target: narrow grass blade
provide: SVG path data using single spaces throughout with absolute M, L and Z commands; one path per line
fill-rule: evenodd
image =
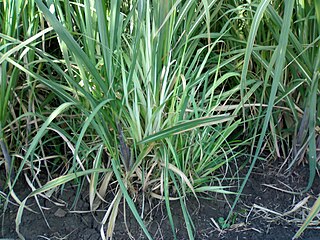
M 183 172 L 173 165 L 169 163 L 168 164 L 168 169 L 172 171 L 177 174 L 177 175 L 181 177 L 182 181 L 185 182 L 192 192 L 194 195 L 196 199 L 197 197 L 197 196 L 193 187 L 191 183 L 187 177 Z M 161 164 L 164 168 L 166 165 L 162 163 L 163 164 Z
M 319 196 L 311 209 L 309 214 L 308 215 L 305 221 L 299 229 L 292 239 L 298 239 L 303 232 L 308 226 L 316 215 L 320 212 L 320 196 Z
M 27 160 L 34 151 L 40 140 L 47 130 L 48 127 L 53 120 L 60 114 L 65 110 L 71 106 L 75 105 L 75 103 L 66 102 L 66 103 L 61 104 L 56 110 L 52 112 L 48 118 L 46 120 L 38 131 L 27 151 L 23 159 L 17 172 L 17 175 L 13 183 L 14 186 L 15 184 L 18 179 L 19 175 L 24 167 Z
M 204 126 L 212 125 L 229 121 L 233 119 L 233 117 L 228 114 L 222 114 L 224 115 L 219 115 L 211 117 L 205 117 L 180 123 L 173 127 L 166 129 L 154 134 L 147 137 L 140 141 L 139 144 L 143 144 L 153 142 L 159 140 L 175 135 L 198 128 Z
M 113 206 L 112 205 L 112 210 L 109 218 L 107 230 L 107 239 L 112 239 L 112 237 L 114 229 L 116 223 L 116 219 L 118 215 L 118 212 L 120 201 L 122 198 L 122 194 L 118 194 L 116 200 Z
M 264 142 L 267 129 L 273 108 L 279 84 L 281 82 L 283 73 L 283 69 L 285 61 L 285 56 L 288 42 L 288 38 L 290 29 L 291 19 L 294 5 L 294 1 L 285 1 L 285 7 L 283 23 L 281 30 L 280 41 L 279 40 L 278 51 L 274 52 L 279 55 L 277 59 L 275 71 L 274 76 L 272 83 L 270 97 L 269 96 L 268 106 L 266 114 L 261 131 L 253 160 L 244 180 L 243 181 L 233 204 L 231 208 L 225 223 L 227 223 L 231 217 L 234 209 L 241 195 L 251 173 L 260 154 L 261 149 Z
M 89 200 L 90 208 L 92 211 L 93 207 L 93 204 L 97 190 L 97 186 L 98 182 L 99 173 L 95 172 L 91 175 L 89 190 Z M 93 163 L 93 169 L 98 169 L 101 165 L 101 161 L 103 149 L 103 145 L 101 145 L 99 149 L 96 157 Z
M 317 152 L 316 133 L 315 135 L 316 130 L 317 122 L 316 124 L 317 118 L 316 120 L 317 114 L 317 100 L 318 96 L 317 95 L 319 80 L 320 79 L 319 68 L 318 70 L 320 59 L 319 61 L 320 53 L 320 49 L 319 52 L 315 67 L 315 72 L 312 81 L 311 89 L 310 94 L 308 101 L 309 103 L 307 109 L 308 107 L 310 116 L 309 114 L 308 130 L 310 139 L 309 144 L 308 160 L 309 162 L 309 178 L 307 187 L 305 188 L 303 192 L 307 192 L 311 187 L 313 183 L 316 174 L 317 162 L 316 164 L 317 158 Z
M 96 106 L 88 117 L 82 128 L 77 140 L 76 147 L 75 145 L 75 150 L 73 164 L 73 168 L 77 167 L 76 166 L 76 157 L 80 148 L 81 142 L 87 130 L 94 120 L 94 119 L 101 109 L 102 108 L 108 103 L 112 100 L 110 99 L 105 99 L 105 100 L 101 102 Z
M 266 1 L 261 1 L 257 8 L 256 12 L 253 19 L 250 30 L 246 48 L 245 53 L 245 57 L 242 69 L 241 78 L 241 86 L 240 91 L 241 95 L 241 99 L 244 99 L 244 94 L 245 96 L 244 90 L 246 87 L 247 76 L 248 68 L 250 62 L 251 54 L 253 50 L 254 41 L 257 34 L 260 23 L 266 9 L 269 4 L 270 0 L 264 0 Z M 243 106 L 243 117 L 245 121 L 245 110 Z M 242 100 L 242 105 L 244 105 L 244 103 Z
M 134 203 L 129 195 L 126 187 L 121 177 L 120 173 L 118 169 L 118 165 L 115 160 L 112 160 L 112 167 L 117 180 L 120 186 L 122 193 L 124 196 L 135 218 L 139 224 L 142 229 L 149 240 L 152 240 L 152 238 L 146 227 L 143 222 L 134 204 Z
M 35 0 L 35 1 L 39 8 L 43 13 L 52 27 L 57 33 L 61 40 L 65 42 L 65 43 L 73 54 L 77 57 L 77 60 L 87 67 L 88 71 L 93 75 L 95 79 L 98 82 L 100 89 L 106 93 L 108 93 L 108 89 L 102 79 L 95 67 L 92 63 L 89 58 L 73 38 L 71 35 L 64 27 L 56 18 L 44 4 L 41 0 Z
M 165 203 L 169 221 L 173 235 L 173 236 L 175 240 L 177 239 L 175 227 L 173 219 L 172 212 L 170 206 L 169 186 L 169 171 L 168 167 L 169 163 L 168 157 L 168 153 L 162 151 L 162 158 L 164 159 L 165 165 L 161 174 L 162 178 L 161 186 L 164 188 L 164 195 Z
M 182 196 L 186 194 L 182 194 L 174 175 L 171 171 L 170 174 L 170 175 L 173 182 L 177 190 L 177 192 L 179 196 L 180 204 L 187 230 L 188 235 L 190 240 L 194 240 L 194 233 L 193 233 L 195 228 L 189 213 L 188 212 L 186 203 L 186 199 Z
M 39 38 L 43 36 L 47 33 L 51 31 L 52 31 L 53 28 L 49 27 L 41 31 L 35 35 L 28 39 L 22 42 L 16 46 L 12 48 L 3 54 L 0 59 L 0 64 L 13 54 L 19 51 L 27 46 Z
M 16 231 L 20 239 L 25 239 L 21 233 L 20 232 L 20 227 L 23 213 L 25 206 L 26 203 L 29 198 L 57 187 L 60 186 L 77 178 L 91 174 L 96 173 L 110 172 L 110 169 L 92 169 L 88 170 L 75 173 L 71 173 L 54 179 L 45 184 L 44 186 L 32 192 L 22 201 L 20 205 L 17 213 L 15 223 L 16 221 Z

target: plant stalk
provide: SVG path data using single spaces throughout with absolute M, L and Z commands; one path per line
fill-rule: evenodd
M 15 176 L 14 169 L 12 167 L 12 160 L 9 154 L 8 149 L 3 139 L 1 139 L 0 142 L 1 149 L 3 153 L 5 161 L 5 165 L 6 171 L 8 178 L 10 175 L 10 179 L 13 180 Z

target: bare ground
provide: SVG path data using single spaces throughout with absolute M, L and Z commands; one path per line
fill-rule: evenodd
M 225 197 L 220 194 L 200 195 L 200 205 L 191 195 L 187 200 L 187 205 L 195 226 L 195 239 L 243 239 L 256 240 L 263 239 L 286 240 L 292 238 L 307 215 L 320 191 L 319 179 L 317 176 L 312 189 L 303 195 L 295 195 L 287 192 L 300 190 L 307 184 L 308 176 L 308 166 L 301 166 L 290 175 L 286 175 L 278 172 L 279 167 L 273 167 L 278 164 L 274 161 L 270 167 L 265 163 L 259 163 L 259 167 L 255 169 L 250 177 L 243 194 L 237 206 L 231 222 L 229 228 L 222 230 L 219 225 L 219 218 L 226 218 L 233 200 L 235 196 L 229 195 Z M 69 184 L 61 195 L 60 191 L 52 201 L 42 198 L 38 198 L 43 207 L 44 215 L 50 227 L 46 223 L 41 213 L 35 214 L 25 209 L 21 225 L 21 232 L 27 240 L 36 239 L 67 239 L 71 240 L 80 239 L 93 240 L 100 239 L 101 221 L 106 211 L 92 213 L 89 210 L 87 190 L 85 186 L 75 207 L 71 209 L 77 188 Z M 173 239 L 172 230 L 169 223 L 164 202 L 153 200 L 150 207 L 146 202 L 146 210 L 144 219 L 149 231 L 154 239 Z M 116 224 L 113 239 L 129 239 L 130 234 L 134 239 L 147 239 L 129 210 L 124 206 L 122 201 Z M 2 221 L 0 237 L 7 239 L 18 239 L 15 230 L 15 219 L 18 207 L 10 203 L 2 216 Z M 179 201 L 172 201 L 171 208 L 173 214 L 177 239 L 189 239 L 186 229 Z M 316 225 L 306 230 L 300 239 L 310 240 L 320 239 L 319 216 L 312 222 Z M 21 180 L 14 190 L 21 200 L 31 191 Z M 35 211 L 40 212 L 33 198 L 26 203 Z M 1 192 L 4 185 L 2 178 L 0 184 Z M 246 172 L 246 169 L 239 173 L 243 176 Z M 114 197 L 110 192 L 109 201 Z M 3 199 L 0 208 L 3 207 Z

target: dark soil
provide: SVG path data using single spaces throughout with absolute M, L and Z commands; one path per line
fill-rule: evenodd
M 317 176 L 312 189 L 307 194 L 295 195 L 269 187 L 273 186 L 283 190 L 299 190 L 307 184 L 308 176 L 308 166 L 301 166 L 289 176 L 277 173 L 277 169 L 260 163 L 258 168 L 254 170 L 247 184 L 243 195 L 240 199 L 229 227 L 225 230 L 218 229 L 214 222 L 218 222 L 218 218 L 226 218 L 234 198 L 232 195 L 224 196 L 220 194 L 210 196 L 211 200 L 205 195 L 200 196 L 200 204 L 192 197 L 187 198 L 187 205 L 196 229 L 196 239 L 244 239 L 257 240 L 261 239 L 288 240 L 293 237 L 315 200 L 320 190 L 319 178 Z M 50 226 L 49 229 L 41 213 L 35 214 L 25 209 L 20 229 L 26 239 L 67 239 L 71 240 L 80 239 L 101 239 L 99 222 L 103 219 L 104 211 L 90 213 L 86 186 L 84 187 L 76 206 L 70 210 L 75 198 L 76 187 L 68 185 L 62 193 L 56 194 L 52 201 L 39 197 L 40 204 L 44 207 L 43 212 Z M 154 239 L 174 239 L 167 215 L 164 202 L 153 200 L 152 209 L 145 217 L 145 222 Z M 114 232 L 113 239 L 129 239 L 128 228 L 134 239 L 147 239 L 128 208 L 124 217 L 124 207 L 122 202 Z M 18 239 L 15 230 L 15 219 L 18 208 L 10 203 L 2 216 L 3 222 L 0 237 L 7 239 Z M 179 201 L 172 201 L 171 206 L 175 224 L 177 239 L 189 239 Z M 306 230 L 300 239 L 320 239 L 320 229 L 313 228 Z M 31 191 L 21 180 L 14 190 L 21 200 Z M 296 211 L 283 216 L 278 215 L 289 211 L 303 199 L 309 196 L 304 205 Z M 26 203 L 35 211 L 40 212 L 33 198 Z M 0 182 L 0 189 L 3 193 L 3 178 Z M 0 209 L 3 208 L 3 199 L 0 203 Z M 244 170 L 239 174 L 244 175 L 246 171 Z M 112 199 L 112 193 L 110 193 L 110 202 Z M 278 164 L 272 162 L 273 166 Z

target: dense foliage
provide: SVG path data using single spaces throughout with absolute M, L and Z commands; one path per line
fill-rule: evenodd
M 20 206 L 17 231 L 26 199 L 21 202 L 14 193 L 14 186 L 23 173 L 33 191 L 29 198 L 51 190 L 55 191 L 64 184 L 76 179 L 81 192 L 82 181 L 90 182 L 89 197 L 91 211 L 96 211 L 110 188 L 116 189 L 116 193 L 103 221 L 107 226 L 107 232 L 102 231 L 102 237 L 111 236 L 121 199 L 124 198 L 147 236 L 151 237 L 142 221 L 143 215 L 136 208 L 134 200 L 138 198 L 154 198 L 165 201 L 173 235 L 175 231 L 170 205 L 172 198 L 180 201 L 190 240 L 194 235 L 194 228 L 187 208 L 185 196 L 208 192 L 230 193 L 231 189 L 223 185 L 229 163 L 249 159 L 250 168 L 238 191 L 230 216 L 256 161 L 262 156 L 270 160 L 281 159 L 288 171 L 307 158 L 310 168 L 309 186 L 302 186 L 304 192 L 311 187 L 317 168 L 317 150 L 320 146 L 319 128 L 320 114 L 317 108 L 319 101 L 319 65 L 320 1 L 264 1 L 170 0 L 91 1 L 87 0 L 63 1 L 0 1 L 0 123 L 1 165 L 6 165 L 9 193 Z M 237 177 L 232 171 L 229 176 Z

